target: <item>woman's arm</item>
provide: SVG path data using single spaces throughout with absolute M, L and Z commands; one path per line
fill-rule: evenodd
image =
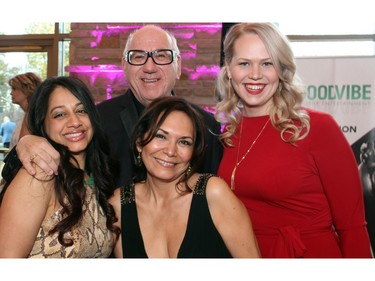
M 330 116 L 326 114 L 321 114 L 311 118 L 311 131 L 310 135 L 311 145 L 311 152 L 314 156 L 314 158 L 328 203 L 330 207 L 333 222 L 335 229 L 339 236 L 339 241 L 343 257 L 352 258 L 359 257 L 364 258 L 368 258 L 372 256 L 370 243 L 366 226 L 364 207 L 363 193 L 357 164 L 351 147 L 335 120 Z
M 217 177 L 212 177 L 208 182 L 206 190 L 208 204 L 213 221 L 217 229 L 224 241 L 228 249 L 233 257 L 242 258 L 259 258 L 260 254 L 255 235 L 253 231 L 252 224 L 247 211 L 245 207 L 239 199 L 235 195 L 226 183 L 221 179 Z
M 54 181 L 43 182 L 36 179 L 29 175 L 25 170 L 21 168 L 5 193 L 0 209 L 0 257 L 11 258 L 23 258 L 28 256 L 34 244 L 36 236 L 45 217 L 50 203 L 52 189 L 51 186 Z

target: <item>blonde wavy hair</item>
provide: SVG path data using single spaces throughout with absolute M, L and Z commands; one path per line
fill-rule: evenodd
M 279 78 L 279 86 L 273 97 L 273 104 L 269 113 L 273 127 L 280 131 L 280 136 L 283 141 L 293 144 L 297 141 L 303 139 L 308 135 L 310 128 L 310 118 L 307 112 L 301 106 L 305 93 L 305 89 L 296 73 L 296 65 L 292 51 L 288 40 L 277 28 L 273 23 L 240 23 L 232 26 L 229 30 L 223 42 L 223 47 L 225 59 L 216 81 L 216 95 L 218 99 L 215 116 L 218 121 L 227 127 L 220 137 L 223 142 L 229 146 L 233 146 L 231 138 L 236 132 L 242 116 L 242 102 L 237 94 L 231 85 L 228 75 L 227 68 L 233 59 L 234 53 L 234 45 L 238 38 L 246 34 L 251 33 L 257 34 L 263 42 L 273 63 Z

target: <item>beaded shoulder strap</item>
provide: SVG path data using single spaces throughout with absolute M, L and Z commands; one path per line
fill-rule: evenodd
M 200 175 L 200 176 L 197 181 L 196 186 L 195 184 L 194 194 L 199 195 L 204 195 L 205 193 L 207 183 L 209 179 L 210 178 L 215 175 L 212 174 L 207 173 Z
M 120 193 L 121 203 L 122 205 L 129 204 L 135 201 L 135 194 L 134 183 L 124 186 L 121 186 L 120 189 Z

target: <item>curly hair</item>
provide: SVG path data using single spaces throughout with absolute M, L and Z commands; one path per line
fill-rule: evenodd
M 205 127 L 203 117 L 199 111 L 194 108 L 190 103 L 182 98 L 174 96 L 168 96 L 154 99 L 144 111 L 134 128 L 131 138 L 131 150 L 136 164 L 138 154 L 137 145 L 144 147 L 154 139 L 160 128 L 166 119 L 171 113 L 176 111 L 183 112 L 187 115 L 192 122 L 194 134 L 194 142 L 192 158 L 190 160 L 190 166 L 176 185 L 176 190 L 181 193 L 192 192 L 192 188 L 188 186 L 188 181 L 193 174 L 198 171 L 203 161 L 204 153 L 206 148 Z M 142 162 L 135 169 L 133 180 L 134 183 L 145 181 L 147 173 L 146 168 Z
M 57 199 L 63 208 L 64 217 L 51 231 L 51 233 L 58 232 L 58 239 L 61 244 L 67 246 L 72 245 L 73 241 L 64 239 L 64 234 L 72 229 L 81 219 L 83 212 L 82 208 L 86 193 L 84 183 L 84 177 L 85 173 L 93 177 L 98 201 L 107 219 L 106 223 L 109 230 L 117 234 L 120 230 L 113 225 L 117 221 L 113 207 L 106 201 L 112 196 L 114 185 L 112 172 L 115 167 L 109 155 L 109 147 L 102 126 L 100 122 L 100 118 L 90 92 L 84 83 L 77 78 L 60 76 L 46 79 L 37 89 L 30 99 L 29 110 L 27 125 L 31 134 L 46 138 L 60 154 L 60 164 L 58 168 L 58 175 L 54 177 L 54 187 Z M 72 163 L 75 159 L 67 147 L 53 141 L 47 134 L 44 125 L 50 96 L 58 86 L 66 89 L 70 92 L 82 103 L 88 114 L 94 133 L 93 137 L 86 150 L 85 171 L 84 171 Z
M 297 141 L 304 138 L 308 135 L 310 128 L 310 118 L 306 110 L 301 106 L 305 93 L 305 89 L 296 73 L 296 65 L 293 53 L 288 40 L 277 28 L 273 23 L 240 23 L 232 26 L 226 35 L 223 44 L 225 64 L 221 69 L 216 81 L 216 86 L 215 90 L 218 101 L 216 108 L 215 118 L 227 127 L 220 138 L 227 146 L 232 146 L 231 138 L 236 132 L 241 119 L 243 105 L 238 95 L 234 90 L 230 82 L 227 69 L 233 58 L 234 54 L 234 46 L 238 38 L 246 34 L 252 33 L 258 35 L 263 42 L 273 63 L 279 78 L 279 86 L 273 97 L 273 104 L 269 113 L 272 124 L 276 129 L 280 131 L 280 135 L 283 141 L 293 144 Z

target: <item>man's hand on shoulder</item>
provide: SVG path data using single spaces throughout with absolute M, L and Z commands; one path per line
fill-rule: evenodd
M 35 163 L 42 170 L 48 175 L 57 174 L 57 171 L 60 160 L 60 155 L 45 138 L 32 135 L 26 135 L 20 139 L 16 147 L 17 155 L 23 166 L 30 175 L 36 175 L 36 168 L 31 164 Z

